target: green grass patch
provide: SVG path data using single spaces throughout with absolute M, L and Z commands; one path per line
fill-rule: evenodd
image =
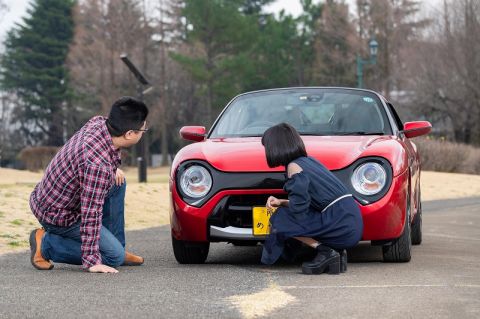
M 0 238 L 4 238 L 13 239 L 20 237 L 19 235 L 3 234 L 2 235 L 1 233 Z
M 22 190 L 30 191 L 31 192 L 36 185 L 36 183 L 17 183 L 13 184 L 0 184 L 0 190 L 5 190 L 9 189 Z
M 3 218 L 5 215 L 6 214 L 2 211 L 0 211 L 0 218 Z
M 153 183 L 168 183 L 169 181 L 169 177 L 168 175 L 166 176 L 157 176 L 147 177 L 148 184 Z
M 24 240 L 20 241 L 11 241 L 7 243 L 7 245 L 13 248 L 16 247 L 24 247 L 28 246 L 28 241 Z
M 36 183 L 27 183 L 29 182 L 25 183 L 18 182 L 14 185 L 17 186 L 26 187 L 33 190 L 33 188 L 38 184 Z
M 16 225 L 18 226 L 22 225 L 24 221 L 21 219 L 16 219 L 10 222 L 12 225 Z

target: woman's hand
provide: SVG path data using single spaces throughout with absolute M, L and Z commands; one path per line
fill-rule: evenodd
M 270 196 L 267 200 L 266 207 L 270 209 L 272 208 L 276 208 L 281 206 L 282 205 L 282 201 L 279 199 L 273 196 Z
M 125 175 L 123 171 L 121 169 L 117 168 L 116 173 L 115 179 L 115 183 L 117 186 L 121 186 L 125 181 Z

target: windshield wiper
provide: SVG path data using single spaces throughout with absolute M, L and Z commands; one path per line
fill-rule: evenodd
M 325 133 L 323 132 L 299 132 L 300 135 L 303 136 L 301 135 L 308 136 L 318 136 L 325 135 Z
M 264 135 L 260 135 L 256 134 L 258 135 L 244 135 L 234 136 L 237 137 L 243 138 L 250 137 L 261 137 Z
M 298 133 L 302 136 L 326 136 L 345 135 L 385 135 L 385 133 L 381 132 L 369 132 L 359 131 L 357 132 L 300 132 Z
M 333 134 L 335 135 L 384 135 L 384 133 L 382 132 L 372 132 L 359 131 L 355 132 L 337 132 Z

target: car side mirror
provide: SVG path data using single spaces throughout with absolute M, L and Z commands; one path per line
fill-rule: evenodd
M 185 126 L 181 128 L 179 132 L 181 136 L 183 139 L 198 142 L 204 141 L 206 136 L 206 131 L 205 127 L 201 126 Z
M 412 138 L 428 134 L 431 131 L 432 127 L 431 123 L 427 121 L 417 121 L 413 122 L 408 122 L 404 123 L 404 127 L 403 132 L 407 138 Z

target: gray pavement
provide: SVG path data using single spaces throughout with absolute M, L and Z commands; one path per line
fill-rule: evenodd
M 413 247 L 412 262 L 401 264 L 381 263 L 381 248 L 362 244 L 351 251 L 348 273 L 336 276 L 329 275 L 307 276 L 300 274 L 300 264 L 265 267 L 259 263 L 261 247 L 237 247 L 221 243 L 212 245 L 206 265 L 180 265 L 176 263 L 171 248 L 168 226 L 127 233 L 128 249 L 145 257 L 147 262 L 142 267 L 121 267 L 119 274 L 89 274 L 74 266 L 56 264 L 52 271 L 37 271 L 30 265 L 28 252 L 0 256 L 0 318 L 77 318 L 81 317 L 124 318 L 253 318 L 258 317 L 297 318 L 480 318 L 480 198 L 465 199 L 424 203 L 424 243 Z

